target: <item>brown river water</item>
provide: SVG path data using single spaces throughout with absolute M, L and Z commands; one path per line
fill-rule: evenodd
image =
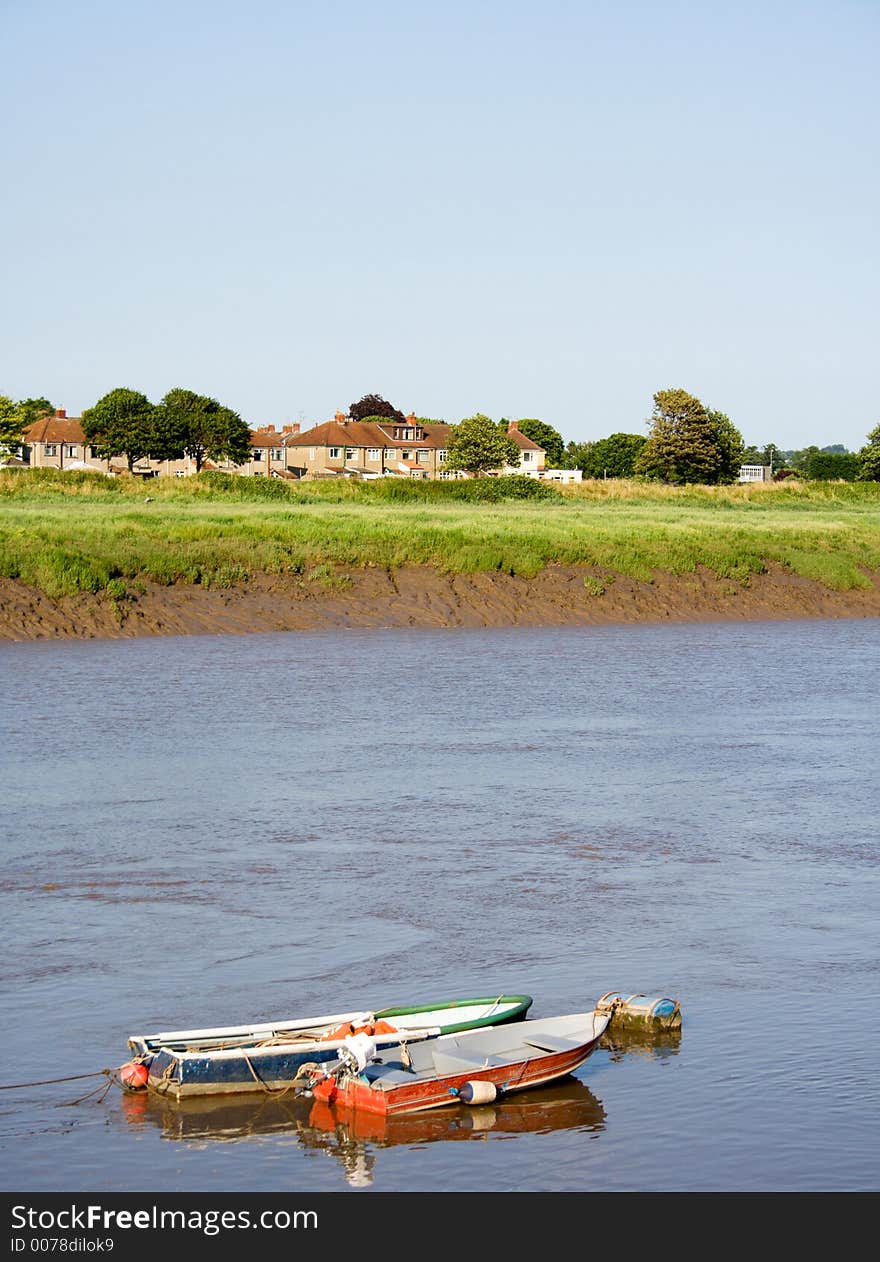
M 130 1032 L 262 1020 L 507 991 L 534 995 L 532 1017 L 585 1010 L 608 989 L 677 997 L 685 1015 L 680 1035 L 609 1039 L 572 1079 L 479 1108 L 344 1123 L 310 1100 L 231 1097 L 186 1105 L 118 1092 L 73 1104 L 92 1081 L 0 1092 L 0 1179 L 5 1190 L 144 1191 L 875 1189 L 880 1181 L 880 1076 L 877 1071 L 880 778 L 880 621 L 870 620 L 474 631 L 352 631 L 4 645 L 0 650 L 3 1052 L 0 1085 L 85 1072 L 122 1063 Z

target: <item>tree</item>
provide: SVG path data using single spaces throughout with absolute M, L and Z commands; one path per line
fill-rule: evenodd
M 591 467 L 593 442 L 576 443 L 571 440 L 566 446 L 563 456 L 561 467 L 568 469 L 579 469 L 583 472 L 584 468 Z
M 15 402 L 7 396 L 0 396 L 0 456 L 15 455 L 23 444 L 24 433 L 33 423 L 54 412 L 53 405 L 45 398 L 31 398 Z
M 167 393 L 155 410 L 153 445 L 150 453 L 157 459 L 173 459 L 184 453 L 195 461 L 196 471 L 200 472 L 205 459 L 229 459 L 240 465 L 247 460 L 251 442 L 250 430 L 240 416 L 214 399 L 182 388 L 174 388 Z
M 730 484 L 737 480 L 742 463 L 744 446 L 741 433 L 724 413 L 710 410 L 708 416 L 714 427 L 716 444 L 718 455 L 717 472 L 715 480 L 718 484 Z
M 82 424 L 87 442 L 92 445 L 99 457 L 108 459 L 115 456 L 125 455 L 130 473 L 137 459 L 150 455 L 155 443 L 153 406 L 143 393 L 125 388 L 117 388 L 102 397 L 94 406 L 83 413 Z
M 752 445 L 743 449 L 741 457 L 741 464 L 752 465 L 772 466 L 774 471 L 781 468 L 786 464 L 789 454 L 772 442 L 762 446 Z
M 517 421 L 518 430 L 544 450 L 547 468 L 559 468 L 564 457 L 564 441 L 561 435 L 554 427 L 536 418 L 524 418 Z M 499 421 L 499 426 L 506 434 L 508 426 L 506 421 Z
M 867 437 L 869 442 L 858 453 L 860 464 L 859 479 L 867 481 L 880 481 L 880 423 L 870 431 Z
M 653 413 L 649 423 L 651 432 L 636 461 L 635 471 L 676 484 L 691 482 L 711 484 L 733 480 L 738 472 L 743 445 L 740 433 L 724 413 L 708 411 L 699 399 L 680 388 L 655 392 Z
M 519 466 L 520 451 L 515 442 L 499 430 L 498 426 L 486 415 L 477 414 L 472 417 L 466 418 L 452 428 L 448 442 L 446 468 L 453 471 L 460 470 L 479 476 L 492 470 L 498 470 L 506 464 Z
M 854 453 L 821 450 L 811 454 L 805 465 L 804 472 L 809 480 L 839 480 L 854 481 L 859 476 L 861 465 L 859 456 Z
M 10 397 L 0 395 L 0 457 L 15 455 L 21 445 L 24 425 L 17 405 Z
M 819 449 L 816 445 L 812 445 L 806 448 L 798 450 L 793 450 L 786 453 L 786 464 L 790 467 L 801 473 L 805 473 L 808 465 L 813 456 L 819 454 Z
M 379 395 L 375 394 L 367 394 L 349 407 L 349 415 L 352 420 L 361 421 L 366 419 L 379 417 L 394 420 L 402 423 L 406 420 L 405 416 L 389 402 Z
M 648 440 L 642 435 L 619 432 L 590 443 L 581 444 L 573 467 L 580 468 L 586 478 L 627 478 L 633 476 L 637 459 Z M 570 448 L 576 446 L 570 443 Z

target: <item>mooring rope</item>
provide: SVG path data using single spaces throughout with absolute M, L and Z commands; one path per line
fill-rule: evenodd
M 65 1076 L 56 1078 L 13 1084 L 0 1085 L 0 1090 L 22 1089 L 35 1086 L 50 1085 L 100 1076 L 112 1076 L 116 1073 L 115 1069 L 106 1068 L 99 1071 Z

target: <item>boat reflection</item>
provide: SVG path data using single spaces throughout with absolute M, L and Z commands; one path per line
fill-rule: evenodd
M 122 1096 L 121 1102 L 128 1124 L 158 1128 L 166 1140 L 189 1142 L 234 1142 L 276 1134 L 295 1136 L 305 1149 L 326 1152 L 339 1161 L 351 1186 L 369 1186 L 379 1150 L 405 1144 L 424 1144 L 452 1140 L 488 1140 L 492 1135 L 541 1134 L 562 1130 L 598 1131 L 604 1129 L 606 1113 L 602 1104 L 580 1079 L 571 1078 L 561 1083 L 495 1101 L 492 1105 L 468 1109 L 465 1105 L 388 1117 L 356 1112 L 303 1097 L 248 1096 L 175 1101 L 146 1092 Z
M 682 1029 L 642 1029 L 626 1027 L 614 1029 L 614 1021 L 603 1034 L 597 1047 L 608 1052 L 612 1061 L 617 1062 L 630 1055 L 643 1056 L 661 1060 L 677 1055 L 682 1040 Z

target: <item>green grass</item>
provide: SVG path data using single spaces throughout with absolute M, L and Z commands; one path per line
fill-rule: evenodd
M 472 482 L 296 483 L 210 474 L 190 479 L 159 479 L 144 483 L 89 474 L 40 470 L 0 472 L 0 574 L 18 579 L 54 597 L 82 591 L 132 594 L 135 581 L 232 586 L 257 573 L 293 573 L 322 587 L 338 586 L 339 567 L 429 565 L 453 572 L 496 570 L 530 578 L 550 563 L 582 564 L 648 581 L 656 569 L 684 575 L 704 565 L 720 576 L 742 583 L 774 561 L 839 591 L 870 585 L 865 571 L 880 571 L 880 484 L 819 483 L 719 488 L 675 488 L 628 482 L 588 483 L 561 491 L 548 486 L 522 487 L 523 479 Z

